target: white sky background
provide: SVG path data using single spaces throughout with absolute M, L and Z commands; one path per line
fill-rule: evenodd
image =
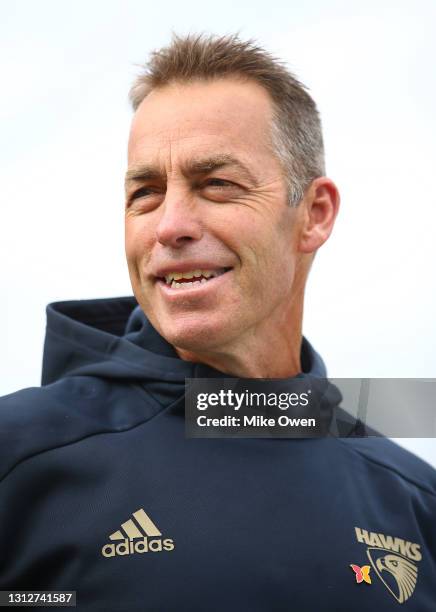
M 342 194 L 342 206 L 334 234 L 317 256 L 307 291 L 304 332 L 324 358 L 332 377 L 436 377 L 436 291 L 434 245 L 436 199 L 434 186 L 436 126 L 435 42 L 436 2 L 419 0 L 321 1 L 221 1 L 210 5 L 199 0 L 146 2 L 132 1 L 0 1 L 1 222 L 0 227 L 1 282 L 0 319 L 0 396 L 26 386 L 39 385 L 46 303 L 57 300 L 103 297 L 131 294 L 123 248 L 123 180 L 130 113 L 126 94 L 139 65 L 151 50 L 167 43 L 173 30 L 179 33 L 206 31 L 221 34 L 239 31 L 242 38 L 253 38 L 285 61 L 310 90 L 321 112 L 324 127 L 328 175 L 335 180 Z M 407 445 L 436 465 L 435 440 L 408 441 Z

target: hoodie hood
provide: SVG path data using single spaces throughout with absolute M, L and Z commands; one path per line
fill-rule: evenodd
M 106 378 L 146 381 L 159 379 L 163 381 L 184 382 L 185 378 L 228 376 L 206 365 L 181 360 L 172 346 L 154 329 L 133 297 L 60 302 L 50 304 L 47 308 L 47 322 L 43 361 L 42 384 L 46 385 L 68 376 L 96 376 Z M 326 368 L 321 358 L 304 337 L 301 352 L 302 373 L 318 377 L 326 377 Z
M 134 298 L 119 298 L 57 302 L 47 306 L 47 323 L 43 362 L 42 385 L 49 384 L 67 376 L 94 376 L 113 379 L 140 380 L 144 381 L 158 377 L 164 380 L 183 380 L 192 373 L 193 364 L 180 360 L 172 347 L 156 332 L 143 314 Z

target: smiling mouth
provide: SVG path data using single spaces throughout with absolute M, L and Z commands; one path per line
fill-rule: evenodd
M 171 272 L 163 277 L 159 277 L 156 279 L 168 287 L 175 290 L 199 287 L 224 274 L 233 268 L 230 267 L 216 269 L 202 270 L 199 269 L 185 272 Z

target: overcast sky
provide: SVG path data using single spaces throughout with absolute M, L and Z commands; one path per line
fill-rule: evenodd
M 324 357 L 331 377 L 436 377 L 436 307 L 434 238 L 436 223 L 436 200 L 434 187 L 436 126 L 435 44 L 436 2 L 388 0 L 348 1 L 237 2 L 224 0 L 212 4 L 191 0 L 183 2 L 111 1 L 17 1 L 0 3 L 1 73 L 1 208 L 0 243 L 2 292 L 1 317 L 0 394 L 39 384 L 46 304 L 58 300 L 114 296 L 131 294 L 123 250 L 123 179 L 130 111 L 127 101 L 128 86 L 151 50 L 168 42 L 172 31 L 179 33 L 207 31 L 222 34 L 238 31 L 242 38 L 253 38 L 285 61 L 310 90 L 319 107 L 324 125 L 328 175 L 336 181 L 342 196 L 342 207 L 333 236 L 317 256 L 307 291 L 304 333 Z M 415 450 L 436 464 L 433 440 L 413 442 Z

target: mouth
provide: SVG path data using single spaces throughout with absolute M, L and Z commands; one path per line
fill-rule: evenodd
M 230 267 L 222 267 L 224 268 L 208 269 L 199 269 L 181 272 L 169 272 L 162 277 L 156 277 L 157 282 L 164 286 L 172 291 L 189 290 L 197 289 L 201 288 L 227 273 L 233 269 Z

